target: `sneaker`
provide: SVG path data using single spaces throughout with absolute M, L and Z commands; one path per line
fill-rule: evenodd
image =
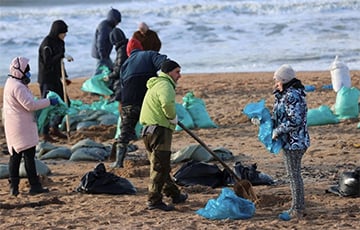
M 280 213 L 278 216 L 280 220 L 287 221 L 291 220 L 291 217 L 288 211 L 287 211 Z
M 182 194 L 180 193 L 177 197 L 173 198 L 172 199 L 172 203 L 175 204 L 183 203 L 187 200 L 188 196 L 188 194 L 184 193 L 186 194 Z
M 302 212 L 304 211 L 299 211 L 291 210 L 289 211 L 285 211 L 279 214 L 279 219 L 284 221 L 288 221 L 294 218 L 300 219 L 304 217 L 306 215 Z
M 148 204 L 148 207 L 146 207 L 150 210 L 158 209 L 164 211 L 171 211 L 175 209 L 174 206 L 170 205 L 167 205 L 163 202 L 159 202 L 161 203 L 152 204 Z

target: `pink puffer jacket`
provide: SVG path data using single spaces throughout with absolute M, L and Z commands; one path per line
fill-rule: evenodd
M 44 108 L 50 105 L 50 101 L 47 99 L 43 99 L 35 100 L 33 95 L 28 87 L 19 80 L 24 75 L 15 68 L 19 68 L 19 62 L 20 64 L 20 68 L 23 72 L 28 64 L 29 60 L 21 57 L 18 62 L 15 57 L 10 66 L 10 73 L 13 77 L 10 76 L 7 80 L 4 87 L 3 102 L 3 113 L 5 133 L 8 149 L 11 155 L 13 147 L 17 153 L 37 145 L 39 141 L 36 119 L 34 115 L 34 111 Z

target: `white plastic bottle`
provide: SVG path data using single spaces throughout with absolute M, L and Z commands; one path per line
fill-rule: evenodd
M 338 57 L 339 56 L 336 56 L 334 61 L 333 62 L 330 66 L 331 78 L 333 89 L 336 93 L 337 92 L 344 86 L 349 88 L 351 87 L 351 83 L 350 72 L 348 67 L 345 63 L 340 61 Z

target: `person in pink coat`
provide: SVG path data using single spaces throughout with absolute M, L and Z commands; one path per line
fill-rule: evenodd
M 9 165 L 9 170 L 10 194 L 14 196 L 18 196 L 19 192 L 18 186 L 20 181 L 19 170 L 22 156 L 24 159 L 25 168 L 30 186 L 29 194 L 34 195 L 40 193 L 49 192 L 48 188 L 43 188 L 38 177 L 35 164 L 35 148 L 39 141 L 37 122 L 34 111 L 47 107 L 51 105 L 55 105 L 59 103 L 58 98 L 43 99 L 35 100 L 33 95 L 28 86 L 31 77 L 30 70 L 29 59 L 22 57 L 15 57 L 10 64 L 8 78 L 5 83 L 3 94 L 3 113 L 5 134 L 8 150 L 10 154 Z

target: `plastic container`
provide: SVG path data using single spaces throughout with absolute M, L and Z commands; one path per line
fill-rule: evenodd
M 331 78 L 333 89 L 336 93 L 337 92 L 344 86 L 351 88 L 351 83 L 350 72 L 348 67 L 345 63 L 340 61 L 338 57 L 339 56 L 336 56 L 334 61 L 333 62 L 330 66 Z

